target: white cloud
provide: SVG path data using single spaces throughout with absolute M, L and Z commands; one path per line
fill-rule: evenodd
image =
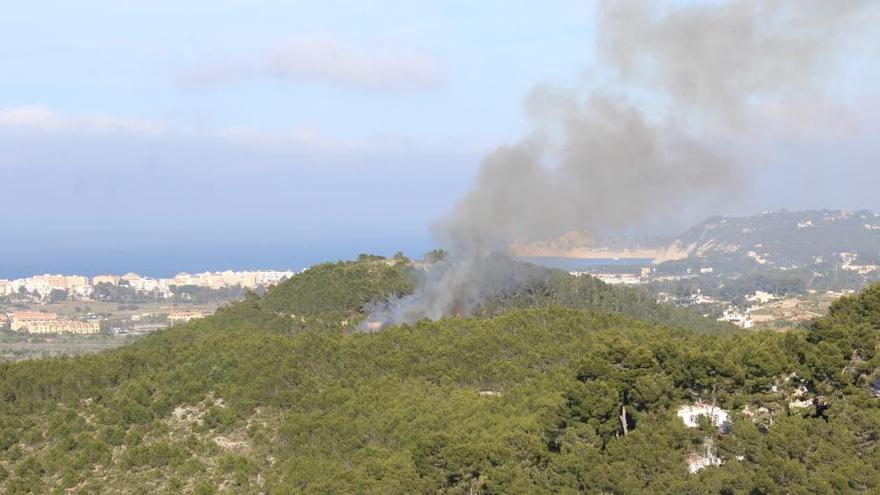
M 438 64 L 431 57 L 415 51 L 393 47 L 365 49 L 345 44 L 332 37 L 312 37 L 299 39 L 272 49 L 269 53 L 254 60 L 202 68 L 186 76 L 183 82 L 189 85 L 202 86 L 248 79 L 273 78 L 294 82 L 323 82 L 341 86 L 381 90 L 426 89 L 437 86 L 442 80 Z
M 335 154 L 392 153 L 399 151 L 402 145 L 398 140 L 369 140 L 349 139 L 331 136 L 317 129 L 309 128 L 298 128 L 287 131 L 278 131 L 274 132 L 260 131 L 242 127 L 231 127 L 210 132 L 211 136 L 228 141 L 264 149 L 278 149 L 288 147 L 293 147 L 321 154 Z
M 21 126 L 34 127 L 44 129 L 56 129 L 60 127 L 64 124 L 64 120 L 46 106 L 35 106 L 26 106 L 3 109 L 0 109 L 0 125 L 7 126 Z
M 0 126 L 9 127 L 18 127 L 48 131 L 131 132 L 141 134 L 161 134 L 167 132 L 168 128 L 164 123 L 139 119 L 111 116 L 103 114 L 84 114 L 73 116 L 64 116 L 43 105 L 33 105 L 0 109 Z
M 269 131 L 240 127 L 232 127 L 197 130 L 177 127 L 165 122 L 94 113 L 74 115 L 60 113 L 43 104 L 17 107 L 0 108 L 0 131 L 12 130 L 27 133 L 48 143 L 57 137 L 80 135 L 87 133 L 98 139 L 113 141 L 120 133 L 137 140 L 152 137 L 159 137 L 170 142 L 179 142 L 183 140 L 205 140 L 219 144 L 244 146 L 253 149 L 298 151 L 316 155 L 393 154 L 402 150 L 407 145 L 403 140 L 390 138 L 362 140 L 333 136 L 313 128 L 299 128 Z

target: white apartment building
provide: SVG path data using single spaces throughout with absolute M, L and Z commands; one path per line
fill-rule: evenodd
M 104 283 L 116 286 L 123 281 L 136 291 L 148 293 L 158 291 L 165 297 L 172 297 L 171 286 L 191 285 L 213 289 L 238 286 L 249 289 L 276 284 L 295 275 L 294 271 L 235 271 L 228 270 L 220 272 L 206 272 L 195 274 L 182 272 L 171 278 L 158 278 L 145 277 L 133 272 L 120 276 L 110 274 L 98 275 L 91 278 L 79 275 L 54 275 L 48 274 L 13 280 L 0 279 L 0 297 L 19 292 L 22 288 L 31 293 L 35 292 L 45 298 L 54 290 L 66 290 L 70 296 L 84 298 L 90 296 L 97 285 Z

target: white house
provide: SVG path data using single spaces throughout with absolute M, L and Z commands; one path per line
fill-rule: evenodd
M 677 415 L 683 422 L 686 427 L 695 428 L 699 426 L 700 417 L 704 416 L 709 418 L 712 423 L 722 432 L 726 432 L 730 429 L 729 412 L 714 406 L 701 403 L 697 403 L 692 405 L 684 405 L 679 408 Z

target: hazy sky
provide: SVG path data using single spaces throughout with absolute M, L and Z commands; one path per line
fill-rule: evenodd
M 0 20 L 0 211 L 0 272 L 43 267 L 62 269 L 73 253 L 189 252 L 189 259 L 228 264 L 261 265 L 255 254 L 275 250 L 272 265 L 286 265 L 278 250 L 291 251 L 289 267 L 304 259 L 345 256 L 365 250 L 394 251 L 397 246 L 415 255 L 432 244 L 427 225 L 451 209 L 472 181 L 481 157 L 498 145 L 516 140 L 529 128 L 521 103 L 532 87 L 545 81 L 577 88 L 615 85 L 595 53 L 595 5 L 582 1 L 343 2 L 201 0 L 134 2 L 84 0 L 77 2 L 36 0 L 6 4 Z M 754 171 L 738 200 L 704 213 L 743 213 L 773 208 L 880 208 L 880 147 L 877 143 L 880 104 L 875 37 L 849 39 L 832 78 L 823 85 L 820 98 L 806 95 L 798 105 L 777 107 L 770 101 L 744 139 L 724 144 L 754 158 Z

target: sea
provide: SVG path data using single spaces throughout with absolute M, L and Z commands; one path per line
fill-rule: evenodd
M 519 257 L 520 260 L 542 266 L 570 271 L 586 271 L 602 267 L 614 267 L 618 268 L 631 267 L 650 266 L 653 260 L 650 258 L 574 258 L 550 257 Z
M 204 244 L 184 243 L 178 246 L 146 247 L 128 247 L 93 249 L 64 249 L 51 247 L 5 252 L 0 244 L 0 279 L 15 279 L 41 274 L 76 274 L 90 276 L 105 274 L 123 274 L 131 272 L 150 277 L 171 277 L 180 272 L 195 273 L 209 271 L 236 270 L 289 270 L 298 271 L 318 263 L 355 259 L 361 253 L 376 254 L 389 257 L 400 251 L 413 258 L 419 258 L 433 247 L 429 242 L 412 242 L 408 243 L 376 241 L 362 242 L 355 240 L 350 242 L 304 243 L 253 245 Z
M 171 277 L 180 272 L 194 273 L 208 271 L 237 270 L 289 270 L 298 271 L 318 263 L 355 259 L 361 253 L 377 254 L 389 257 L 400 251 L 417 260 L 434 246 L 429 240 L 411 240 L 407 242 L 358 239 L 348 242 L 335 242 L 250 245 L 186 244 L 170 247 L 127 247 L 95 249 L 64 249 L 48 246 L 13 252 L 4 251 L 0 245 L 0 279 L 14 279 L 47 273 L 68 275 L 73 274 L 92 276 L 103 274 L 124 274 L 130 272 L 152 277 Z M 538 265 L 570 271 L 581 271 L 605 266 L 622 268 L 651 265 L 651 259 L 638 258 L 605 259 L 583 258 L 525 257 L 520 259 Z

